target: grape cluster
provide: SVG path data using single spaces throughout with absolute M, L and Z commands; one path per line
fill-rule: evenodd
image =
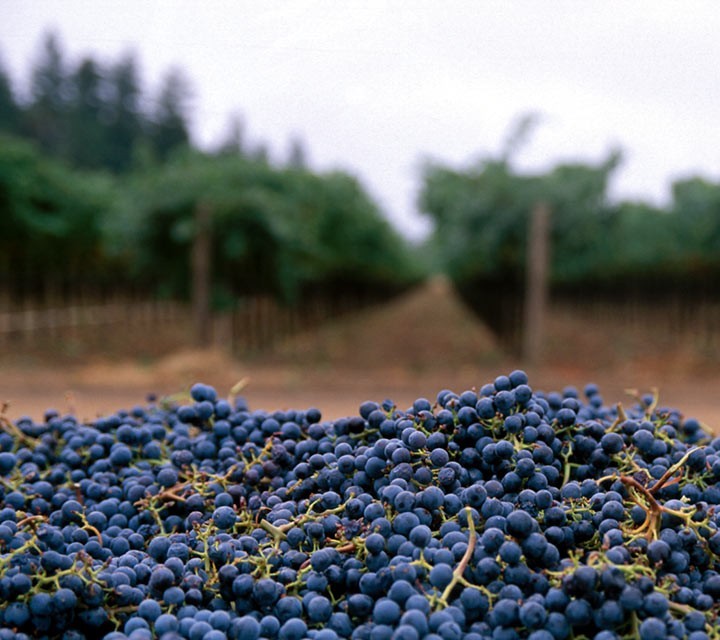
M 0 640 L 12 638 L 214 640 L 426 640 L 705 639 L 716 638 L 720 591 L 720 444 L 697 421 L 657 405 L 656 396 L 638 396 L 631 407 L 605 406 L 596 386 L 546 393 L 531 390 L 525 372 L 515 371 L 479 388 L 457 393 L 442 389 L 434 402 L 421 398 L 403 411 L 390 401 L 362 403 L 356 416 L 324 422 L 319 410 L 251 411 L 242 398 L 219 399 L 213 387 L 196 383 L 187 398 L 156 401 L 85 424 L 51 410 L 42 421 L 0 419 Z

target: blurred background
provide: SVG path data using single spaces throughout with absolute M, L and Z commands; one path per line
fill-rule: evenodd
M 353 413 L 364 399 L 392 399 L 402 406 L 447 387 L 461 392 L 520 366 L 530 373 L 532 386 L 550 391 L 597 382 L 607 402 L 632 402 L 632 393 L 659 389 L 661 401 L 720 428 L 720 128 L 717 121 L 720 16 L 711 2 L 692 2 L 681 11 L 671 2 L 622 3 L 413 3 L 412 8 L 385 2 L 216 2 L 199 8 L 195 2 L 65 2 L 5 0 L 0 28 L 0 398 L 10 416 L 39 415 L 50 406 L 86 417 L 144 402 L 145 395 L 181 392 L 200 379 L 228 392 L 239 380 L 252 407 L 270 410 L 319 406 L 329 418 Z

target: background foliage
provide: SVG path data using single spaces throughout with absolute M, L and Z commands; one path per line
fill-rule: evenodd
M 426 164 L 419 202 L 422 209 L 433 221 L 435 229 L 431 242 L 440 265 L 457 283 L 477 278 L 518 280 L 524 274 L 529 213 L 536 202 L 545 201 L 551 208 L 551 279 L 555 287 L 589 285 L 608 288 L 631 282 L 688 282 L 707 279 L 720 275 L 720 185 L 698 177 L 676 181 L 672 187 L 673 200 L 664 209 L 640 202 L 612 202 L 608 195 L 609 182 L 620 161 L 619 153 L 611 153 L 602 162 L 595 164 L 561 164 L 544 173 L 530 175 L 518 173 L 506 159 L 487 159 L 462 171 L 438 164 Z
M 112 231 L 113 246 L 142 277 L 161 284 L 168 294 L 184 295 L 189 277 L 187 256 L 195 233 L 195 213 L 199 205 L 208 207 L 212 215 L 214 294 L 217 302 L 227 301 L 239 293 L 269 293 L 286 302 L 295 302 L 302 293 L 314 288 L 401 288 L 419 277 L 421 270 L 405 240 L 393 229 L 355 179 L 345 173 L 316 174 L 301 168 L 276 168 L 260 160 L 231 154 L 212 156 L 189 151 L 155 171 L 133 176 L 110 219 L 123 227 Z
M 238 124 L 214 153 L 193 150 L 189 137 L 190 85 L 177 70 L 168 73 L 157 90 L 145 91 L 135 58 L 128 54 L 113 62 L 67 59 L 56 36 L 49 35 L 43 43 L 23 97 L 14 90 L 12 78 L 0 67 L 0 274 L 4 289 L 23 296 L 80 286 L 134 288 L 149 293 L 185 298 L 190 291 L 189 252 L 195 233 L 195 213 L 201 205 L 212 211 L 214 301 L 225 305 L 241 294 L 264 293 L 290 303 L 312 290 L 399 290 L 433 270 L 447 272 L 466 297 L 517 295 L 524 275 L 529 211 L 541 200 L 552 208 L 551 277 L 555 292 L 655 294 L 663 288 L 714 290 L 720 279 L 720 184 L 693 176 L 672 184 L 672 201 L 662 208 L 641 202 L 616 202 L 609 197 L 609 185 L 622 159 L 617 151 L 596 163 L 565 163 L 536 174 L 520 173 L 512 159 L 532 128 L 532 117 L 521 121 L 502 152 L 463 169 L 427 162 L 421 176 L 420 207 L 432 220 L 435 230 L 425 246 L 414 248 L 389 224 L 357 179 L 343 172 L 319 174 L 307 169 L 302 141 L 294 140 L 289 158 L 281 165 L 270 161 L 266 147 L 248 148 Z
M 267 293 L 285 302 L 294 302 L 306 291 L 319 288 L 361 290 L 373 287 L 388 293 L 419 279 L 420 267 L 406 241 L 392 228 L 359 182 L 349 174 L 336 172 L 320 175 L 307 170 L 302 142 L 294 139 L 286 166 L 271 165 L 265 147 L 248 148 L 237 125 L 215 154 L 192 150 L 188 135 L 189 85 L 179 72 L 169 72 L 158 91 L 149 95 L 142 89 L 136 60 L 130 54 L 108 65 L 87 57 L 76 64 L 68 62 L 56 37 L 47 36 L 31 74 L 29 96 L 18 98 L 7 73 L 0 68 L 0 202 L 0 275 L 17 294 L 46 293 L 64 284 L 127 287 L 178 298 L 189 296 L 190 250 L 195 234 L 194 214 L 200 205 L 210 208 L 212 219 L 214 300 L 221 305 L 242 294 Z

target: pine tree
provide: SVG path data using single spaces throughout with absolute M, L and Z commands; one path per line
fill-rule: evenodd
M 93 169 L 102 168 L 106 151 L 107 138 L 106 127 L 103 123 L 104 112 L 103 87 L 103 79 L 102 72 L 97 63 L 91 58 L 85 58 L 80 63 L 71 77 L 70 81 L 74 89 L 72 105 L 70 105 L 69 122 L 71 137 L 71 158 L 74 165 L 85 168 Z
M 38 60 L 32 71 L 31 84 L 31 103 L 27 113 L 26 123 L 29 136 L 38 142 L 41 148 L 53 156 L 67 159 L 69 135 L 66 116 L 69 102 L 67 74 L 59 39 L 55 34 L 50 33 L 45 36 Z
M 288 166 L 295 169 L 307 169 L 307 155 L 303 141 L 298 137 L 293 137 L 290 142 L 290 146 L 288 158 Z
M 218 147 L 218 154 L 223 155 L 246 155 L 245 142 L 245 126 L 242 117 L 237 114 L 231 116 L 228 127 L 228 131 L 225 138 Z
M 174 149 L 188 144 L 189 138 L 187 119 L 188 105 L 191 95 L 190 85 L 180 70 L 173 70 L 165 76 L 158 98 L 156 106 L 151 116 L 151 144 L 159 160 L 165 160 Z
M 106 103 L 108 108 L 107 145 L 103 164 L 114 171 L 119 172 L 128 171 L 132 167 L 136 147 L 143 137 L 143 121 L 140 105 L 141 93 L 138 68 L 134 55 L 128 54 L 110 70 L 108 81 L 111 94 Z
M 13 90 L 10 76 L 0 58 L 0 131 L 13 134 L 20 134 L 21 110 L 15 98 Z

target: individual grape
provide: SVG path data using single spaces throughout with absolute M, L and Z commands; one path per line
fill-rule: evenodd
M 519 614 L 520 623 L 525 627 L 532 630 L 541 628 L 545 623 L 547 619 L 547 611 L 543 605 L 537 602 L 531 601 L 527 601 L 520 607 Z
M 50 594 L 44 593 L 34 593 L 29 600 L 29 606 L 30 614 L 35 617 L 49 617 L 53 612 L 53 602 Z
M 568 605 L 565 611 L 565 615 L 570 625 L 574 627 L 577 626 L 583 626 L 589 624 L 592 619 L 592 609 L 589 603 L 583 599 L 577 599 L 571 601 Z
M 15 467 L 17 463 L 17 459 L 15 455 L 11 452 L 6 451 L 2 451 L 0 454 L 0 475 L 8 475 Z
M 608 454 L 615 454 L 620 452 L 624 445 L 623 438 L 618 433 L 610 432 L 604 434 L 601 439 L 600 444 L 604 452 Z
M 245 615 L 235 619 L 232 624 L 233 635 L 238 638 L 243 638 L 249 640 L 256 640 L 260 637 L 261 627 L 260 623 L 253 617 L 249 615 Z
M 301 618 L 292 618 L 284 623 L 280 628 L 278 636 L 280 640 L 301 640 L 305 637 L 307 630 L 307 625 Z
M 641 640 L 664 640 L 667 636 L 667 631 L 665 623 L 661 620 L 653 617 L 649 617 L 642 621 L 639 628 L 639 636 Z
M 135 631 L 139 629 L 149 630 L 149 626 L 147 621 L 140 617 L 132 617 L 125 623 L 124 630 L 124 634 L 131 635 Z
M 156 600 L 148 599 L 142 602 L 138 608 L 137 612 L 139 616 L 150 622 L 155 622 L 162 614 L 162 609 L 160 605 Z
M 667 598 L 661 593 L 656 591 L 649 594 L 644 598 L 643 608 L 645 612 L 649 617 L 662 618 L 667 611 L 669 606 Z
M 237 518 L 236 512 L 230 506 L 223 506 L 216 508 L 212 515 L 214 521 L 218 528 L 225 530 L 230 529 L 235 525 Z
M 399 605 L 390 598 L 381 598 L 374 604 L 372 616 L 375 623 L 379 625 L 393 625 L 401 618 L 401 610 Z
M 453 580 L 453 569 L 451 565 L 446 563 L 438 563 L 430 570 L 429 579 L 431 585 L 439 589 L 443 589 Z
M 183 604 L 185 598 L 185 594 L 183 590 L 178 587 L 170 587 L 163 592 L 162 599 L 167 605 L 173 606 L 177 607 Z
M 409 540 L 417 547 L 426 548 L 432 539 L 432 530 L 426 525 L 421 524 L 415 527 L 410 531 Z
M 154 568 L 153 569 L 148 583 L 150 588 L 160 594 L 173 585 L 175 581 L 175 575 L 170 569 L 163 565 L 159 565 Z M 150 599 L 145 606 L 149 608 L 158 604 Z M 157 615 L 160 614 L 159 608 L 151 609 L 158 612 Z
M 516 600 L 506 599 L 500 599 L 495 605 L 493 609 L 493 615 L 497 624 L 502 627 L 510 627 L 516 624 L 519 619 L 519 612 L 520 608 Z
M 519 370 L 514 370 L 507 376 L 511 386 L 515 388 L 522 385 L 526 385 L 529 380 L 527 375 L 525 371 Z M 497 389 L 497 378 L 495 382 L 495 386 Z
M 620 604 L 615 600 L 606 600 L 595 613 L 595 620 L 598 627 L 602 629 L 616 629 L 622 625 L 624 618 L 624 613 Z
M 318 623 L 327 622 L 331 617 L 333 609 L 329 600 L 323 596 L 315 596 L 307 603 L 307 613 L 309 621 L 313 623 Z
M 208 634 L 213 630 L 210 624 L 204 620 L 200 620 L 196 618 L 196 622 L 195 622 L 189 627 L 188 638 L 190 640 L 201 640 Z
M 176 470 L 171 468 L 163 468 L 158 472 L 157 477 L 157 481 L 160 486 L 165 487 L 169 487 L 175 485 L 178 481 L 178 475 Z
M 507 516 L 507 522 L 508 532 L 509 534 L 523 538 L 529 536 L 533 528 L 533 519 L 527 512 L 520 510 L 515 510 Z
M 290 597 L 292 598 L 283 598 L 278 601 L 274 609 L 275 614 L 282 623 L 292 618 L 298 617 L 302 617 L 303 607 L 302 603 L 299 599 Z
M 506 541 L 501 546 L 498 552 L 499 556 L 503 562 L 514 565 L 519 563 L 522 556 L 522 549 L 515 541 Z

